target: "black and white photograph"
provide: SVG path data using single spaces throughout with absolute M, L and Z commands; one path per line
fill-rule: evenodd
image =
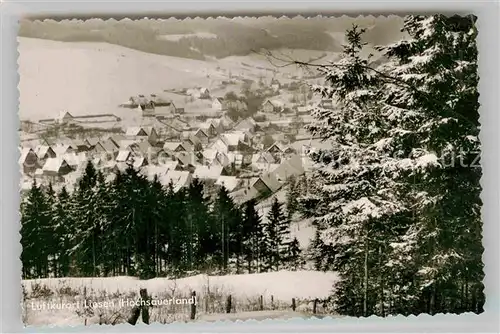
M 25 326 L 78 326 L 245 320 L 374 317 L 475 313 L 484 313 L 483 223 L 481 217 L 481 158 L 478 58 L 476 16 L 435 14 L 396 16 L 290 16 L 112 19 L 20 19 L 18 39 L 20 170 L 20 231 L 22 274 L 22 321 Z

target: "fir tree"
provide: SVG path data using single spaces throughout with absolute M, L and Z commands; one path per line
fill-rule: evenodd
M 286 237 L 288 237 L 290 232 L 289 229 L 290 222 L 283 212 L 282 208 L 282 204 L 278 202 L 277 198 L 274 198 L 269 212 L 267 218 L 267 222 L 264 229 L 265 233 L 266 247 L 266 270 L 279 270 L 280 266 L 285 260 L 287 249 L 286 250 L 287 243 Z

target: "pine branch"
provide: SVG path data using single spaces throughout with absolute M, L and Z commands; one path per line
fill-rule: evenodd
M 282 68 L 294 65 L 308 68 L 312 67 L 319 68 L 347 68 L 352 65 L 346 64 L 347 65 L 328 63 L 330 64 L 314 64 L 311 62 L 305 62 L 290 58 L 289 60 L 283 59 L 276 56 L 270 51 L 268 50 L 264 53 L 252 50 L 256 54 L 266 57 L 270 64 L 278 68 Z M 430 102 L 436 102 L 441 105 L 441 101 L 435 99 L 427 93 L 421 90 L 414 85 L 406 81 L 383 72 L 368 65 L 364 65 L 359 63 L 357 65 L 366 70 L 374 72 L 382 78 L 390 81 L 402 87 L 406 87 L 412 90 L 416 94 L 426 98 Z M 442 111 L 447 112 L 449 116 L 455 116 L 467 122 L 475 132 L 477 130 L 478 126 L 463 115 L 447 108 L 443 108 Z M 285 63 L 280 65 L 273 63 L 272 59 Z

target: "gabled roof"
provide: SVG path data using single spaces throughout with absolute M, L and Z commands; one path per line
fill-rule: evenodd
M 148 133 L 144 128 L 140 127 L 129 127 L 128 129 L 127 127 L 126 135 L 129 136 L 138 136 L 142 135 L 143 136 L 147 136 L 148 134 Z
M 68 163 L 61 157 L 57 157 L 53 158 L 48 158 L 43 167 L 43 171 L 46 171 L 57 172 L 62 168 L 68 166 Z
M 163 148 L 166 150 L 174 152 L 172 151 L 174 151 L 180 146 L 184 148 L 186 151 L 186 149 L 182 144 L 181 142 L 165 142 Z
M 237 177 L 233 176 L 219 176 L 219 177 L 216 182 L 216 185 L 222 186 L 224 187 L 230 192 L 234 191 L 238 186 L 240 184 L 240 180 Z
M 137 143 L 136 143 L 132 146 L 135 146 L 140 153 L 145 154 L 149 153 L 153 147 L 148 141 L 142 141 Z
M 128 160 L 130 158 L 131 152 L 127 150 L 120 150 L 118 154 L 116 160 L 118 162 L 124 162 Z
M 253 156 L 256 157 L 251 160 L 253 160 L 257 163 L 267 163 L 272 164 L 276 162 L 276 160 L 272 154 L 266 151 L 261 153 Z
M 133 167 L 136 168 L 136 169 L 145 165 L 147 165 L 147 160 L 143 157 L 135 157 L 133 161 Z
M 269 173 L 263 173 L 257 180 L 252 183 L 252 188 L 258 180 L 260 180 L 269 188 L 271 192 L 274 192 L 278 190 L 281 186 L 281 185 L 274 175 L 275 174 Z
M 28 147 L 25 147 L 21 149 L 21 154 L 19 159 L 19 163 L 22 164 L 25 162 L 28 155 L 29 154 L 31 153 L 36 155 L 35 151 L 32 149 Z
M 101 141 L 100 143 L 101 145 L 107 153 L 118 151 L 116 150 L 118 149 L 114 143 L 108 140 L 104 141 Z
M 199 128 L 195 133 L 195 135 L 198 135 L 200 133 L 204 135 L 204 136 L 208 138 L 209 137 L 208 134 L 207 134 L 205 129 L 201 128 Z
M 273 171 L 274 175 L 281 179 L 285 179 L 291 176 L 297 176 L 303 174 L 304 170 L 302 160 L 299 155 L 293 155 L 293 156 L 281 163 L 280 166 Z
M 183 165 L 184 166 L 186 166 L 193 165 L 192 156 L 190 153 L 186 152 L 179 152 L 176 156 L 177 161 Z
M 69 164 L 68 165 L 75 167 L 79 167 L 84 165 L 87 161 L 87 158 L 85 154 L 69 153 L 64 154 L 60 157 Z
M 284 152 L 285 148 L 282 144 L 278 142 L 275 142 L 266 150 L 269 151 L 273 148 L 275 147 L 276 148 L 281 152 Z
M 192 178 L 191 173 L 187 171 L 183 171 L 169 170 L 168 172 L 164 174 L 159 176 L 159 180 L 162 185 L 167 186 L 171 183 L 173 184 L 173 188 L 174 192 L 176 192 L 182 188 L 188 186 L 190 183 Z
M 186 140 L 190 142 L 192 146 L 193 145 L 195 146 L 197 145 L 201 145 L 201 140 L 197 137 L 193 135 L 189 135 L 189 136 Z
M 198 165 L 194 171 L 193 176 L 194 177 L 200 179 L 207 179 L 216 180 L 220 177 L 223 170 L 223 166 L 210 166 Z
M 68 144 L 59 144 L 54 146 L 53 149 L 56 153 L 57 155 L 61 155 L 67 152 L 67 150 L 71 148 L 72 147 Z
M 99 138 L 94 137 L 92 138 L 86 138 L 85 140 L 90 146 L 94 146 L 99 142 Z

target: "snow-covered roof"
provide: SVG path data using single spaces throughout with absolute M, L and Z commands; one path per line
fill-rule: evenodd
M 216 165 L 210 166 L 198 165 L 195 170 L 193 174 L 193 177 L 200 179 L 206 179 L 217 180 L 221 175 L 223 168 L 222 166 L 218 166 Z
M 175 192 L 179 190 L 184 187 L 189 186 L 190 183 L 192 178 L 191 173 L 187 171 L 183 171 L 169 170 L 168 172 L 164 174 L 159 176 L 159 181 L 162 185 L 167 186 L 171 183 L 173 184 L 173 188 Z
M 254 182 L 252 184 L 253 187 L 257 181 L 260 180 L 273 192 L 277 191 L 281 186 L 280 182 L 277 180 L 273 173 L 264 173 Z
M 69 164 L 61 157 L 56 157 L 54 158 L 48 158 L 45 163 L 43 167 L 43 171 L 58 172 L 60 169 L 61 168 Z
M 206 148 L 208 149 L 203 150 L 202 154 L 204 158 L 208 160 L 212 160 L 215 159 L 216 156 L 218 151 L 216 149 L 210 148 Z
M 294 155 L 280 164 L 280 166 L 273 171 L 277 178 L 284 180 L 291 176 L 296 176 L 301 175 L 304 171 L 302 160 L 299 155 Z
M 239 141 L 245 142 L 245 133 L 241 131 L 233 131 L 235 132 L 230 132 L 222 134 L 222 137 L 226 144 L 230 146 L 234 146 L 238 145 Z
M 120 146 L 120 150 L 128 149 L 131 145 L 135 144 L 136 142 L 135 140 L 127 139 L 123 139 L 125 140 L 121 140 L 119 144 Z
M 147 135 L 148 133 L 145 128 L 139 127 L 129 127 L 128 129 L 127 127 L 126 135 L 129 136 L 137 136 L 143 133 Z
M 237 177 L 233 176 L 219 176 L 219 177 L 216 182 L 217 185 L 222 186 L 228 190 L 230 192 L 231 192 L 237 188 L 240 182 L 240 181 Z
M 70 147 L 70 145 L 68 144 L 58 144 L 53 147 L 54 152 L 58 155 L 61 155 L 67 152 L 67 151 Z
M 182 146 L 182 143 L 180 142 L 165 142 L 163 148 L 167 150 L 174 151 L 180 146 Z
M 276 162 L 276 160 L 272 154 L 266 151 L 264 152 L 262 152 L 253 156 L 252 161 L 256 163 L 267 163 L 272 164 Z
M 87 157 L 85 153 L 79 153 L 81 154 L 73 153 L 66 153 L 61 156 L 62 159 L 68 163 L 68 165 L 78 167 L 83 165 L 87 161 Z
M 200 133 L 204 135 L 205 137 L 209 137 L 208 136 L 207 132 L 206 132 L 208 128 L 202 128 L 200 127 L 195 133 L 195 135 L 198 135 Z
M 35 150 L 36 155 L 40 158 L 43 158 L 49 151 L 50 150 L 55 153 L 51 147 L 49 146 L 43 145 L 39 145 L 41 146 L 37 146 Z
M 19 163 L 22 164 L 24 163 L 29 153 L 35 153 L 32 149 L 28 147 L 25 147 L 21 149 L 21 154 L 19 159 Z
M 130 156 L 131 152 L 127 150 L 120 150 L 117 156 L 116 161 L 119 162 L 124 162 L 128 160 Z
M 136 168 L 142 167 L 148 161 L 143 157 L 135 157 L 133 163 L 133 167 Z

